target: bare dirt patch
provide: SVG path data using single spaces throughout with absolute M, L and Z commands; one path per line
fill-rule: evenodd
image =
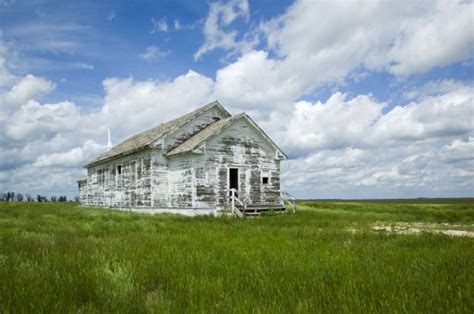
M 425 233 L 442 234 L 455 237 L 467 237 L 474 238 L 474 231 L 461 230 L 464 227 L 469 227 L 469 226 L 441 224 L 415 223 L 396 223 L 388 225 L 380 223 L 374 225 L 371 229 L 374 231 L 383 232 L 388 232 L 398 234 L 418 234 Z

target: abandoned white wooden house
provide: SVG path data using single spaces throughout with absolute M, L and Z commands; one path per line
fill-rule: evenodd
M 243 113 L 232 116 L 216 101 L 183 116 L 136 135 L 109 149 L 97 158 L 85 165 L 87 177 L 78 181 L 80 201 L 83 206 L 99 206 L 154 213 L 165 212 L 179 213 L 191 215 L 200 214 L 213 214 L 231 212 L 239 216 L 247 214 L 256 214 L 264 210 L 284 210 L 284 198 L 280 189 L 280 162 L 288 158 L 282 151 L 249 116 Z

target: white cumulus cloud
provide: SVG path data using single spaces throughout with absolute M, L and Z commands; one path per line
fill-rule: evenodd
M 168 31 L 168 26 L 166 17 L 162 17 L 161 19 L 157 20 L 153 18 L 151 20 L 152 25 L 152 29 L 150 33 L 153 34 L 153 33 L 166 32 Z
M 29 74 L 19 80 L 8 92 L 0 96 L 0 102 L 2 109 L 12 109 L 24 104 L 33 98 L 37 98 L 50 92 L 54 89 L 56 85 L 50 81 L 40 77 L 36 77 L 30 74 Z
M 215 49 L 233 50 L 237 49 L 242 51 L 248 49 L 253 44 L 243 40 L 237 40 L 237 31 L 228 29 L 229 26 L 238 18 L 249 19 L 249 6 L 247 0 L 231 0 L 226 3 L 212 2 L 211 1 L 208 15 L 203 28 L 205 40 L 201 47 L 195 52 L 194 57 L 195 61 L 199 59 L 205 54 Z
M 68 151 L 41 155 L 34 161 L 33 166 L 38 167 L 80 167 L 90 160 L 94 158 L 99 154 L 104 151 L 105 147 L 93 141 L 89 140 L 84 143 L 83 147 L 75 147 Z
M 469 59 L 474 41 L 472 34 L 472 19 L 473 3 L 468 1 L 420 1 L 402 2 L 380 1 L 332 1 L 334 2 L 301 0 L 291 5 L 285 13 L 261 24 L 259 37 L 266 43 L 266 48 L 258 50 L 244 49 L 238 60 L 218 70 L 216 76 L 216 95 L 226 101 L 239 104 L 245 109 L 257 106 L 262 108 L 285 104 L 311 92 L 316 88 L 329 84 L 340 84 L 353 77 L 363 77 L 367 71 L 389 72 L 397 77 L 404 77 L 427 71 L 434 68 L 464 61 Z M 232 33 L 225 39 L 215 40 L 216 44 L 230 48 L 235 48 L 237 43 L 234 39 L 238 34 Z M 218 33 L 219 28 L 209 28 L 213 31 L 206 31 L 206 25 L 203 32 Z M 203 47 L 213 47 L 210 40 L 206 39 Z

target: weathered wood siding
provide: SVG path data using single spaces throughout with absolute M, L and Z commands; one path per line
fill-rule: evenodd
M 192 208 L 193 184 L 192 177 L 194 174 L 192 163 L 192 158 L 173 158 L 169 160 L 169 194 L 170 200 L 169 207 L 174 208 Z
M 78 181 L 79 197 L 79 202 L 82 204 L 86 204 L 87 202 L 87 179 L 83 180 Z
M 239 198 L 248 200 L 252 205 L 264 204 L 266 205 L 279 203 L 280 188 L 280 167 L 279 160 L 275 160 L 275 148 L 271 146 L 265 138 L 249 123 L 244 118 L 236 121 L 206 143 L 205 150 L 205 159 L 208 166 L 216 174 L 214 195 L 218 206 L 225 206 L 228 200 L 228 187 L 229 177 L 228 168 L 239 168 Z M 262 184 L 262 171 L 269 172 L 269 179 L 267 184 Z
M 169 186 L 170 208 L 192 208 L 196 209 L 209 208 L 215 208 L 216 201 L 213 175 L 205 163 L 203 155 L 189 154 L 186 154 L 173 157 L 169 159 Z
M 151 189 L 152 205 L 156 208 L 165 208 L 170 207 L 169 188 L 169 181 L 168 160 L 162 155 L 161 151 L 155 150 L 152 153 L 152 172 L 151 181 L 152 179 Z
M 191 136 L 195 134 L 203 129 L 212 123 L 224 118 L 227 117 L 222 111 L 215 107 L 214 107 L 209 110 L 201 113 L 195 117 L 182 127 L 169 134 L 165 138 L 163 147 L 165 151 L 170 150 L 175 147 L 176 147 L 182 143 Z
M 88 168 L 87 179 L 87 186 L 82 194 L 85 201 L 80 203 L 90 206 L 125 207 L 152 207 L 151 188 L 152 168 L 151 151 L 146 151 L 117 158 L 111 161 L 107 162 Z M 119 165 L 121 169 L 119 174 Z

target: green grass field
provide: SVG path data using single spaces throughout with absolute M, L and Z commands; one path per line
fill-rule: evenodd
M 474 238 L 450 236 L 428 232 L 401 234 L 373 230 L 374 225 L 415 224 L 428 228 L 474 230 L 474 200 L 410 201 L 392 201 L 373 202 L 299 202 L 297 213 L 248 219 L 200 217 L 191 218 L 166 215 L 152 216 L 99 209 L 84 209 L 72 203 L 0 203 L 0 312 L 144 312 L 299 313 L 317 312 L 371 313 L 375 312 L 394 313 L 474 313 Z

